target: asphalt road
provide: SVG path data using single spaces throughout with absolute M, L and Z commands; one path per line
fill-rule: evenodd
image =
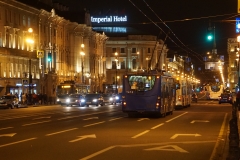
M 160 118 L 145 116 L 139 116 L 132 118 L 128 118 L 126 114 L 122 113 L 120 105 L 80 107 L 66 107 L 58 105 L 52 106 L 44 106 L 15 109 L 0 109 L 0 160 L 89 160 L 131 160 L 135 159 L 142 160 L 160 160 L 158 159 L 171 160 L 175 159 L 182 160 L 206 160 L 210 159 L 219 160 L 223 159 L 224 148 L 227 138 L 227 127 L 231 114 L 231 104 L 223 104 L 219 105 L 216 101 L 198 101 L 198 103 L 193 103 L 190 107 L 174 111 L 172 115 L 167 116 L 164 118 Z

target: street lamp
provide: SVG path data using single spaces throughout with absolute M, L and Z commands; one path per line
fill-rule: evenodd
M 32 80 L 31 65 L 31 59 L 30 52 L 29 53 L 29 79 L 28 88 L 29 86 L 28 91 L 28 103 L 30 104 L 32 100 L 32 96 L 31 93 L 32 95 L 31 89 L 32 91 Z M 28 30 L 29 35 L 31 35 L 31 37 L 26 39 L 26 42 L 30 45 L 33 45 L 34 43 L 34 39 L 32 39 L 32 36 L 33 30 L 34 29 L 30 28 Z M 34 49 L 32 48 L 33 49 L 29 51 L 32 51 Z M 30 46 L 32 47 L 33 47 L 34 46 Z
M 117 68 L 118 58 L 118 54 L 119 53 L 115 52 L 115 56 L 116 68 L 116 74 L 115 79 L 116 91 L 115 90 L 116 94 L 118 93 L 117 88 Z
M 81 44 L 81 50 L 80 54 L 82 59 L 81 58 L 82 64 L 82 85 L 84 82 L 84 58 L 85 54 L 84 49 L 84 44 Z

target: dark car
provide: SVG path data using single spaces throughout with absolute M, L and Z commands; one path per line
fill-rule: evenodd
M 113 95 L 115 103 L 116 104 L 117 103 L 121 103 L 122 101 L 122 93 L 118 93 L 120 94 L 115 94 Z
M 103 96 L 102 98 L 101 94 L 86 94 L 85 97 L 85 102 L 86 106 L 93 105 L 99 106 L 99 105 L 103 106 Z
M 58 95 L 57 98 L 57 104 L 61 104 L 62 105 L 66 104 L 66 101 L 69 97 L 69 95 L 67 94 L 63 95 Z
M 1 97 L 0 100 L 0 108 L 14 108 L 14 107 L 18 108 L 19 106 L 19 100 L 17 96 L 13 95 L 5 95 Z
M 229 93 L 222 93 L 219 97 L 219 104 L 224 103 L 228 103 L 232 104 L 233 102 L 233 98 L 231 94 Z
M 197 103 L 198 98 L 196 93 L 193 93 L 192 96 L 192 102 L 196 102 Z
M 78 106 L 84 106 L 85 104 L 85 97 L 83 95 L 79 94 L 73 94 L 69 95 L 66 99 L 66 105 L 69 106 L 77 105 Z

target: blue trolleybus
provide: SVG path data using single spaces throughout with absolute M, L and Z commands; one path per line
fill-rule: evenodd
M 123 81 L 122 104 L 122 111 L 128 114 L 129 118 L 137 113 L 146 113 L 155 114 L 159 116 L 165 116 L 168 114 L 172 114 L 173 112 L 176 101 L 176 86 L 174 78 L 161 74 L 163 73 L 154 72 L 156 73 L 150 72 L 152 73 L 143 73 L 129 74 L 123 75 Z

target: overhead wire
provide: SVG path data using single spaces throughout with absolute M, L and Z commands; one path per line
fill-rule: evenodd
M 131 4 L 135 7 L 148 19 L 157 27 L 166 35 L 168 34 L 158 25 L 150 18 L 138 7 L 130 0 L 129 0 Z M 188 51 L 184 48 L 180 46 L 169 36 L 168 35 L 168 39 L 169 39 L 177 46 L 188 53 Z M 203 59 L 201 59 L 198 57 L 196 56 L 198 55 L 192 55 L 194 56 L 203 63 Z M 187 49 L 189 47 L 187 47 L 180 41 Z M 173 33 L 175 37 L 177 36 Z M 154 13 L 156 14 L 155 11 Z M 169 28 L 168 25 L 167 27 Z

